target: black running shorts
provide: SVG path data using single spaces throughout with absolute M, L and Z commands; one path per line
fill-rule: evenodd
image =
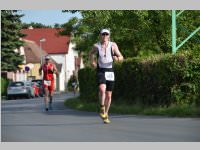
M 114 74 L 112 67 L 111 69 L 109 68 L 110 69 L 106 68 L 99 68 L 101 69 L 97 69 L 97 80 L 98 86 L 101 84 L 106 84 L 106 91 L 113 91 L 114 87 L 114 81 L 106 80 L 105 73 L 106 72 L 110 72 L 108 73 L 112 72 Z

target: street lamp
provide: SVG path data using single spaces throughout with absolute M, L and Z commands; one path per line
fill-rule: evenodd
M 44 38 L 42 38 L 39 40 L 40 44 L 40 63 L 42 66 L 42 57 L 43 59 L 42 54 L 42 42 L 45 42 L 47 40 Z

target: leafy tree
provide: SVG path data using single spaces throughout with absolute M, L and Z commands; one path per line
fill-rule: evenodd
M 200 21 L 199 23 L 200 15 L 200 11 L 198 10 L 187 10 L 189 11 L 185 11 L 178 17 L 177 18 L 177 44 L 179 44 L 186 38 L 196 29 L 200 26 Z M 180 50 L 184 50 L 183 51 L 187 50 L 191 50 L 200 49 L 200 32 L 196 32 L 198 33 L 196 34 L 182 46 Z
M 19 52 L 15 52 L 14 50 L 19 49 L 22 45 L 23 47 L 23 41 L 19 39 L 24 36 L 20 31 L 22 27 L 20 19 L 23 16 L 21 15 L 16 14 L 16 11 L 12 10 L 1 10 L 1 29 L 2 27 L 1 34 L 1 70 L 6 71 L 15 71 L 18 69 L 18 65 L 22 64 L 23 62 L 23 56 L 21 56 Z
M 29 28 L 31 26 L 34 28 L 51 28 L 51 26 L 43 25 L 45 24 L 32 22 L 30 23 L 22 23 L 22 28 L 25 29 Z
M 54 24 L 54 28 L 60 28 L 62 26 L 60 24 L 56 23 Z
M 165 10 L 127 10 L 92 10 L 90 11 L 86 10 L 80 11 L 76 10 L 68 11 L 62 11 L 74 13 L 79 12 L 82 14 L 82 19 L 73 18 L 63 26 L 64 28 L 63 34 L 72 35 L 73 39 L 72 39 L 76 44 L 76 48 L 78 51 L 85 52 L 86 59 L 89 50 L 91 50 L 93 44 L 99 40 L 99 33 L 102 28 L 109 28 L 111 31 L 111 40 L 116 42 L 125 58 L 130 57 L 134 57 L 159 53 L 171 53 L 171 11 Z M 199 11 L 186 11 L 185 17 L 180 18 L 178 21 L 191 30 L 197 28 L 199 25 Z M 194 42 L 195 38 L 189 41 L 185 45 L 183 49 L 197 48 L 197 44 Z M 186 31 L 183 32 L 180 28 L 177 30 L 179 37 L 185 37 Z M 182 40 L 180 38 L 176 41 L 180 42 Z M 198 36 L 196 36 L 196 41 L 198 41 Z

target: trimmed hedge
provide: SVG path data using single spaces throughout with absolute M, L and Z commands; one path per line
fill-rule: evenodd
M 98 89 L 96 81 L 96 71 L 94 69 L 87 67 L 83 69 L 80 69 L 78 73 L 78 77 L 80 93 L 80 97 L 81 99 L 89 102 L 92 101 L 98 100 L 98 96 L 97 91 L 98 93 Z
M 170 54 L 162 54 L 144 58 L 131 58 L 127 59 L 122 63 L 115 63 L 115 73 L 116 79 L 115 86 L 113 94 L 113 101 L 130 104 L 135 104 L 149 106 L 156 106 L 183 105 L 200 105 L 200 53 L 197 51 L 190 52 L 186 51 L 174 55 Z M 98 101 L 98 93 L 97 95 L 98 88 L 96 84 L 96 77 L 95 70 L 90 68 L 86 68 L 79 71 L 80 95 L 81 98 L 88 101 Z
M 6 78 L 1 77 L 1 94 L 2 96 L 6 96 L 7 94 L 7 87 L 9 83 L 9 80 L 5 79 Z

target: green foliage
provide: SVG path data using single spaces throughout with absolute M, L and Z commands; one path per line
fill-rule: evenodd
M 184 65 L 184 69 L 182 66 L 178 65 L 177 64 L 175 69 L 179 72 L 182 79 L 182 82 L 179 81 L 179 84 L 175 84 L 171 89 L 173 98 L 176 99 L 176 103 L 181 104 L 187 104 L 191 105 L 193 104 L 200 105 L 200 64 L 200 55 L 198 51 L 193 51 L 191 55 L 191 52 L 186 52 L 183 54 L 185 57 L 184 61 L 183 59 L 181 60 Z
M 64 28 L 68 33 L 73 33 L 73 41 L 76 42 L 76 49 L 81 52 L 85 52 L 85 56 L 86 56 L 91 49 L 94 43 L 96 43 L 99 39 L 99 33 L 102 28 L 109 28 L 111 31 L 111 40 L 117 43 L 121 52 L 125 58 L 131 57 L 144 56 L 148 56 L 154 54 L 167 53 L 171 52 L 171 11 L 167 10 L 83 10 L 79 11 L 82 15 L 82 19 L 74 21 L 70 20 Z M 200 11 L 196 10 L 186 11 L 177 18 L 178 27 L 177 28 L 177 34 L 178 36 L 177 43 L 179 43 L 189 35 L 195 29 L 199 26 L 199 21 Z M 199 41 L 200 33 L 198 33 L 190 40 L 183 45 L 182 50 L 199 49 L 200 47 Z M 73 11 L 64 11 L 69 12 L 76 13 L 77 9 Z M 88 57 L 84 57 L 84 60 L 87 62 Z
M 159 107 L 142 107 L 137 105 L 117 104 L 114 101 L 111 106 L 109 111 L 110 113 L 121 114 L 129 114 L 148 115 L 157 115 L 162 116 L 181 117 L 199 117 L 200 115 L 200 111 L 199 107 L 189 106 L 177 106 L 163 107 L 157 106 Z M 66 100 L 65 103 L 66 106 L 71 108 L 83 111 L 86 111 L 99 112 L 99 107 L 98 103 L 94 102 L 86 102 L 82 100 L 79 98 L 73 98 Z
M 199 20 L 200 12 L 199 10 L 192 10 L 194 11 L 188 10 L 190 11 L 184 11 L 177 19 L 177 43 L 179 43 L 189 36 L 195 29 L 200 26 Z M 191 49 L 200 49 L 200 32 L 197 32 L 191 39 L 187 41 L 188 42 L 181 47 L 181 48 L 183 51 Z
M 135 104 L 143 106 L 159 106 L 182 105 L 200 105 L 200 53 L 197 51 L 186 51 L 183 53 L 177 53 L 176 55 L 166 54 L 154 55 L 150 57 L 136 58 L 130 58 L 126 60 L 122 63 L 115 63 L 114 67 L 116 79 L 115 83 L 115 87 L 113 93 L 113 98 L 115 102 L 125 101 L 127 105 L 128 104 Z M 89 101 L 93 102 L 98 100 L 97 91 L 98 89 L 95 83 L 95 77 L 96 77 L 94 69 L 86 68 L 79 71 L 80 93 L 81 98 L 86 99 Z
M 23 29 L 27 29 L 31 26 L 34 28 L 51 28 L 51 26 L 47 26 L 41 23 L 38 23 L 33 22 L 29 23 L 22 23 L 22 27 Z M 55 24 L 55 27 L 60 27 L 59 24 Z
M 2 10 L 1 13 L 1 29 L 2 27 L 1 34 L 1 70 L 6 71 L 15 71 L 18 69 L 18 65 L 22 64 L 24 59 L 23 56 L 21 56 L 19 52 L 15 52 L 14 50 L 19 49 L 22 45 L 23 47 L 23 41 L 19 39 L 24 36 L 20 31 L 21 31 L 21 24 L 20 17 L 22 17 L 22 15 L 18 15 L 17 16 L 16 11 L 6 10 Z
M 9 80 L 6 79 L 1 77 L 1 94 L 2 96 L 6 96 L 7 92 L 7 87 L 9 83 Z
M 87 67 L 86 68 L 79 70 L 78 74 L 79 86 L 80 90 L 81 88 L 80 93 L 80 97 L 85 100 L 88 101 L 94 101 L 98 100 L 98 96 L 97 91 L 98 91 L 97 87 L 98 88 L 96 83 L 96 79 L 95 70 L 91 68 Z
M 115 64 L 116 80 L 113 96 L 116 102 L 121 100 L 119 99 L 126 99 L 126 102 L 131 104 L 152 105 L 170 105 L 174 103 L 179 105 L 193 105 L 191 104 L 199 105 L 199 84 L 199 52 L 194 51 L 200 49 L 199 38 L 199 33 L 195 35 L 192 39 L 185 43 L 178 52 L 180 53 L 175 55 L 170 55 L 171 51 L 171 11 L 165 10 L 113 10 L 92 10 L 90 11 L 85 10 L 79 11 L 82 15 L 82 19 L 73 19 L 68 22 L 66 28 L 67 32 L 73 34 L 73 41 L 76 42 L 76 48 L 79 52 L 83 52 L 84 62 L 88 62 L 88 51 L 90 51 L 94 43 L 96 43 L 99 39 L 99 31 L 103 28 L 109 28 L 111 31 L 111 41 L 115 41 L 117 43 L 122 54 L 126 60 L 122 63 Z M 185 11 L 177 20 L 178 26 L 177 31 L 178 37 L 177 42 L 179 43 L 191 33 L 195 29 L 200 25 L 198 19 L 200 11 L 193 11 Z M 96 86 L 94 83 L 95 80 L 84 80 L 88 78 L 83 78 L 80 82 L 84 81 L 81 87 L 81 97 L 85 97 L 89 101 L 94 101 L 98 100 Z M 86 76 L 92 77 L 91 79 L 95 77 L 95 70 L 87 68 L 88 72 L 81 71 L 79 77 Z M 193 54 L 186 50 L 193 50 Z M 92 71 L 94 75 L 89 75 Z M 74 13 L 78 11 L 70 11 Z

